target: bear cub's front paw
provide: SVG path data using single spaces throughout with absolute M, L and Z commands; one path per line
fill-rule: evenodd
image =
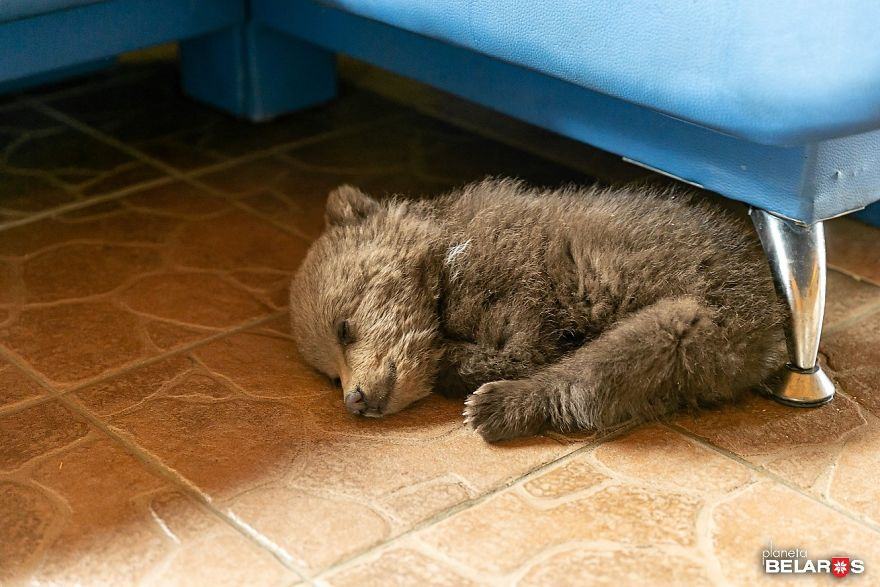
M 464 418 L 466 424 L 476 431 L 487 441 L 492 442 L 520 436 L 534 435 L 539 432 L 546 419 L 542 390 L 529 380 L 503 380 L 484 384 L 465 400 Z

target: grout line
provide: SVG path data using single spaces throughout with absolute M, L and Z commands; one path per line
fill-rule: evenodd
M 0 112 L 18 107 L 27 106 L 30 101 L 42 102 L 73 97 L 86 93 L 150 77 L 160 71 L 161 67 L 145 65 L 141 66 L 133 66 L 128 70 L 118 62 L 108 63 L 107 67 L 91 72 L 86 72 L 69 77 L 65 77 L 48 82 L 48 86 L 76 82 L 68 87 L 57 87 L 53 90 L 47 89 L 43 83 L 24 87 L 6 94 L 10 102 L 0 106 Z M 106 75 L 107 76 L 88 79 L 92 76 Z
M 828 326 L 823 329 L 823 335 L 845 329 L 880 311 L 880 301 L 861 306 L 856 312 L 852 313 Z
M 160 160 L 149 156 L 122 141 L 104 133 L 96 128 L 41 102 L 28 100 L 27 103 L 35 110 L 85 134 L 117 149 L 140 161 L 160 170 L 177 179 L 181 179 L 186 173 Z
M 121 367 L 114 370 L 110 370 L 92 378 L 81 381 L 70 387 L 66 388 L 59 392 L 60 395 L 67 395 L 85 388 L 131 372 L 179 355 L 184 354 L 225 337 L 233 335 L 258 326 L 285 315 L 288 310 L 279 310 L 271 313 L 218 332 L 184 345 Z
M 4 406 L 0 406 L 0 418 L 7 417 L 58 398 L 58 394 L 53 391 L 52 392 L 41 394 L 35 397 L 29 398 L 10 404 Z
M 176 356 L 187 353 L 200 347 L 216 341 L 226 336 L 230 336 L 262 325 L 285 315 L 288 310 L 279 310 L 215 333 L 187 344 L 169 350 L 102 373 L 90 379 L 82 380 L 69 387 L 59 388 L 51 381 L 34 368 L 16 353 L 0 343 L 0 357 L 11 363 L 41 387 L 46 390 L 51 398 L 57 398 L 74 393 L 88 387 L 126 374 Z M 8 412 L 18 412 L 18 409 L 10 407 Z M 0 414 L 4 413 L 4 408 L 0 408 Z M 22 400 L 23 404 L 29 400 Z
M 173 181 L 172 177 L 162 176 L 155 179 L 131 185 L 116 191 L 88 198 L 81 201 L 74 202 L 34 213 L 16 220 L 0 223 L 0 231 L 6 230 L 42 220 L 116 199 L 141 191 L 165 185 Z
M 22 101 L 21 97 L 13 96 L 7 104 L 0 105 L 0 113 L 5 113 L 5 112 L 26 106 L 26 104 Z
M 67 78 L 67 80 L 75 80 L 80 76 L 81 82 L 69 87 L 47 91 L 43 90 L 38 94 L 31 94 L 36 87 L 24 91 L 19 97 L 22 103 L 35 102 L 40 103 L 73 97 L 103 89 L 121 85 L 147 78 L 157 73 L 161 68 L 147 66 L 129 71 L 125 71 L 117 64 L 111 64 L 103 71 L 97 71 L 91 75 L 106 73 L 108 77 L 87 80 L 89 74 Z M 116 71 L 110 72 L 114 67 Z M 66 80 L 58 80 L 62 82 Z
M 309 242 L 314 240 L 296 227 L 287 225 L 248 207 L 231 195 L 212 187 L 200 179 L 204 176 L 262 158 L 280 154 L 290 150 L 334 139 L 353 135 L 386 124 L 415 116 L 409 112 L 398 112 L 374 119 L 367 122 L 336 129 L 255 151 L 211 165 L 191 170 L 184 171 L 150 156 L 131 146 L 97 129 L 47 105 L 34 100 L 27 100 L 23 102 L 46 115 L 93 138 L 111 146 L 127 154 L 137 160 L 163 172 L 169 177 L 222 197 L 235 207 L 297 237 Z M 30 217 L 10 223 L 16 225 L 26 224 L 37 218 Z M 40 218 L 58 213 L 58 208 L 40 214 Z M 119 197 L 127 194 L 122 190 L 111 197 Z M 158 185 L 170 183 L 170 178 Z M 96 200 L 80 207 L 97 202 Z M 8 225 L 1 225 L 1 230 Z
M 363 123 L 333 130 L 273 146 L 265 149 L 253 151 L 238 157 L 233 157 L 220 163 L 186 171 L 177 168 L 165 162 L 150 156 L 124 142 L 104 133 L 96 128 L 45 104 L 34 101 L 26 101 L 31 107 L 52 118 L 122 151 L 136 159 L 163 171 L 173 177 L 181 180 L 214 172 L 243 163 L 289 150 L 321 142 L 325 140 L 347 136 L 409 116 L 406 112 L 393 114 Z
M 310 136 L 283 143 L 262 149 L 251 151 L 246 154 L 185 172 L 185 174 L 194 177 L 215 173 L 238 165 L 269 156 L 281 154 L 285 151 L 292 150 L 330 140 L 347 136 L 368 130 L 372 128 L 415 116 L 408 112 L 398 112 L 390 114 L 362 123 L 354 124 L 341 128 L 330 130 Z
M 0 344 L 0 356 L 23 372 L 26 376 L 48 392 L 49 398 L 57 398 L 62 393 L 47 379 L 34 369 L 25 361 L 15 353 L 5 347 L 4 345 Z M 12 410 L 13 412 L 18 410 Z
M 308 235 L 295 226 L 288 225 L 249 207 L 245 204 L 237 201 L 222 193 L 211 191 L 215 194 L 226 198 L 232 206 L 266 222 L 283 231 L 302 240 L 306 243 L 311 243 L 315 238 Z M 207 184 L 203 184 L 197 181 L 191 181 L 191 185 L 204 189 L 208 188 Z
M 310 579 L 297 567 L 286 552 L 266 537 L 261 534 L 231 512 L 227 512 L 217 507 L 208 495 L 207 495 L 180 473 L 166 465 L 162 460 L 143 448 L 136 442 L 121 434 L 92 412 L 69 397 L 59 396 L 59 400 L 67 407 L 88 420 L 90 424 L 105 434 L 138 460 L 149 471 L 183 490 L 186 495 L 202 505 L 212 514 L 254 543 L 261 549 L 272 555 L 278 562 L 304 580 Z
M 192 186 L 207 192 L 217 197 L 223 198 L 227 202 L 233 207 L 271 224 L 275 227 L 302 240 L 307 243 L 311 242 L 314 238 L 301 231 L 298 227 L 285 224 L 248 206 L 233 196 L 211 186 L 200 179 L 200 174 L 193 176 L 186 176 L 181 178 L 181 180 Z
M 476 497 L 464 501 L 452 507 L 437 513 L 390 539 L 368 547 L 321 570 L 314 578 L 319 581 L 329 574 L 344 567 L 347 567 L 373 555 L 376 551 L 383 549 L 400 542 L 404 539 L 455 515 L 478 505 L 488 500 L 494 496 L 512 487 L 528 480 L 544 472 L 549 468 L 566 463 L 606 442 L 614 439 L 627 433 L 640 424 L 636 422 L 630 422 L 622 425 L 611 432 L 594 438 L 577 448 L 557 458 L 540 464 L 520 476 L 503 483 Z M 554 439 L 547 437 L 550 441 Z
M 14 352 L 0 344 L 0 357 L 15 366 L 29 378 L 47 391 L 46 395 L 23 400 L 10 406 L 0 407 L 0 416 L 18 412 L 22 410 L 47 400 L 61 398 L 91 386 L 194 350 L 224 337 L 233 335 L 260 326 L 286 314 L 287 310 L 279 310 L 195 341 L 123 366 L 114 370 L 110 370 L 90 379 L 80 381 L 70 387 L 58 389 L 54 384 Z
M 729 459 L 733 460 L 745 466 L 756 473 L 805 497 L 812 501 L 830 509 L 841 515 L 874 532 L 880 533 L 880 525 L 861 518 L 857 515 L 835 504 L 828 503 L 818 498 L 807 491 L 762 466 L 751 462 L 729 450 L 716 446 L 704 438 L 677 424 L 666 422 L 665 426 L 691 439 L 703 447 Z
M 79 384 L 63 391 L 58 390 L 38 372 L 32 369 L 15 354 L 0 344 L 0 355 L 21 369 L 32 379 L 50 393 L 25 406 L 19 404 L 7 413 L 0 411 L 0 415 L 8 415 L 49 400 L 56 400 L 86 419 L 96 428 L 105 434 L 140 461 L 149 470 L 174 484 L 224 522 L 253 542 L 262 550 L 267 551 L 285 567 L 294 572 L 302 579 L 311 582 L 308 574 L 298 568 L 284 550 L 230 512 L 225 512 L 215 506 L 210 498 L 181 474 L 165 465 L 163 461 L 113 429 L 98 416 L 72 398 L 72 393 L 87 386 L 189 351 L 222 337 L 271 321 L 285 312 L 279 311 L 207 338 L 135 364 L 114 372 L 103 374 L 99 377 Z
M 232 513 L 217 508 L 210 498 L 183 476 L 129 438 L 116 432 L 98 416 L 71 398 L 70 394 L 85 387 L 190 351 L 219 339 L 259 325 L 283 315 L 284 310 L 209 336 L 189 344 L 104 374 L 61 391 L 57 390 L 26 363 L 22 364 L 16 355 L 0 346 L 0 355 L 8 355 L 9 360 L 49 391 L 48 395 L 24 400 L 9 407 L 8 412 L 0 407 L 0 415 L 13 413 L 55 398 L 86 418 L 96 427 L 136 457 L 149 469 L 179 486 L 216 516 L 275 557 L 283 565 L 311 584 L 334 571 L 353 564 L 422 530 L 480 504 L 508 489 L 540 474 L 553 466 L 565 463 L 634 428 L 636 424 L 630 424 L 604 436 L 594 438 L 572 451 L 545 463 L 476 497 L 440 512 L 392 538 L 369 547 L 329 566 L 314 576 L 298 568 L 284 550 Z M 311 240 L 294 227 L 273 220 L 244 205 L 225 193 L 203 182 L 201 178 L 209 174 L 299 147 L 350 135 L 411 115 L 401 113 L 343 129 L 339 129 L 257 151 L 190 171 L 183 171 L 150 156 L 44 103 L 45 98 L 16 98 L 14 102 L 0 107 L 0 111 L 25 105 L 33 108 L 130 155 L 136 159 L 162 171 L 168 176 L 138 184 L 107 194 L 45 211 L 0 225 L 0 231 L 121 197 L 134 192 L 179 180 L 224 197 L 237 207 L 305 240 Z M 706 448 L 746 466 L 760 475 L 786 487 L 874 531 L 880 531 L 873 523 L 861 520 L 843 508 L 823 501 L 766 469 L 715 445 L 675 424 L 667 423 L 667 427 L 680 433 Z M 857 313 L 826 327 L 826 333 L 847 327 L 865 316 L 880 311 L 879 302 L 867 305 Z M 835 271 L 875 285 L 872 281 L 833 266 Z M 513 144 L 518 148 L 548 159 L 546 154 L 537 153 L 522 144 Z M 473 128 L 457 122 L 452 122 L 473 132 Z M 66 89 L 57 94 L 77 93 Z M 429 115 L 444 120 L 435 111 Z
M 827 263 L 827 268 L 853 279 L 859 282 L 863 282 L 880 288 L 880 283 L 879 283 L 873 279 L 866 277 L 844 267 L 830 263 Z

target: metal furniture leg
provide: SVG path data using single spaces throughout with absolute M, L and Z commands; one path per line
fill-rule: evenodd
M 751 209 L 750 213 L 770 265 L 778 295 L 786 301 L 790 310 L 790 319 L 785 329 L 789 358 L 778 384 L 771 391 L 774 399 L 787 405 L 809 407 L 821 405 L 831 400 L 835 392 L 834 384 L 817 364 L 817 357 L 825 306 L 826 284 L 826 268 L 824 227 L 822 222 L 807 225 L 783 218 L 761 209 Z

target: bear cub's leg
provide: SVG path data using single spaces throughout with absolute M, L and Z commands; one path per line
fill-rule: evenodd
M 602 430 L 631 419 L 647 420 L 657 418 L 679 407 L 705 405 L 729 399 L 738 392 L 760 383 L 779 356 L 779 346 L 769 330 L 736 335 L 729 326 L 723 328 L 717 324 L 716 312 L 694 297 L 666 298 L 623 318 L 597 338 L 527 378 L 486 383 L 467 399 L 464 414 L 467 422 L 487 440 L 491 441 L 536 433 L 547 426 L 560 431 L 585 429 Z M 755 365 L 750 357 L 761 357 L 761 364 Z
M 527 328 L 505 341 L 503 346 L 489 346 L 471 342 L 454 341 L 446 343 L 434 391 L 446 397 L 464 397 L 473 392 L 483 383 L 504 379 L 517 379 L 525 377 L 535 372 L 536 366 L 547 362 L 544 358 L 548 351 L 542 348 L 542 339 Z

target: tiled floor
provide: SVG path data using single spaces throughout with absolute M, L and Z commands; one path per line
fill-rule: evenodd
M 830 223 L 831 290 L 823 357 L 842 388 L 838 400 L 818 410 L 790 410 L 755 396 L 740 405 L 670 422 L 626 429 L 608 437 L 554 435 L 488 446 L 462 426 L 460 402 L 434 397 L 387 421 L 347 417 L 329 383 L 303 365 L 290 338 L 285 313 L 287 280 L 321 226 L 323 195 L 339 182 L 357 183 L 375 192 L 431 193 L 488 174 L 516 174 L 544 184 L 586 179 L 581 173 L 424 116 L 362 89 L 347 86 L 340 101 L 258 127 L 235 121 L 178 96 L 170 67 L 151 64 L 2 103 L 0 114 L 0 583 L 428 585 L 749 584 L 760 579 L 760 551 L 768 544 L 805 548 L 812 557 L 845 554 L 866 560 L 866 581 L 880 569 L 880 231 L 845 219 Z M 543 142 L 523 138 L 521 126 L 483 112 L 466 122 L 541 152 Z M 607 162 L 608 176 L 638 175 L 604 154 L 563 143 L 564 159 L 587 161 L 592 172 Z

